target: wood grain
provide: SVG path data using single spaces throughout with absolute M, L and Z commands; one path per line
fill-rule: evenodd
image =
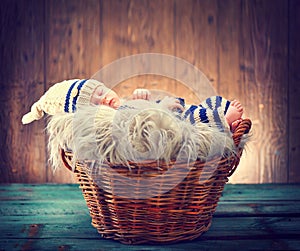
M 241 22 L 243 13 L 241 11 L 241 1 L 233 0 L 229 1 L 218 1 L 218 13 L 217 17 L 218 43 L 218 82 L 217 86 L 218 94 L 230 100 L 236 99 L 240 101 L 246 112 L 250 109 L 247 104 L 247 92 L 244 92 L 243 87 L 246 83 L 241 79 L 239 57 L 240 59 L 244 46 L 243 41 L 241 41 L 240 37 L 243 27 Z M 257 178 L 256 176 L 259 170 L 258 165 L 255 170 L 249 161 L 249 155 L 247 151 L 245 151 L 240 162 L 239 166 L 234 175 L 230 178 L 230 182 L 235 183 L 237 182 L 242 183 L 250 183 L 257 182 Z
M 101 238 L 95 229 L 90 224 L 91 220 L 86 204 L 77 185 L 31 185 L 14 184 L 0 186 L 0 250 L 85 250 L 130 250 L 134 251 L 143 250 L 159 251 L 170 250 L 197 250 L 201 249 L 210 250 L 217 248 L 221 250 L 249 250 L 249 246 L 254 250 L 297 250 L 300 244 L 299 237 L 300 216 L 299 212 L 300 204 L 299 185 L 226 185 L 213 219 L 211 228 L 206 233 L 196 240 L 168 245 L 123 245 L 116 241 L 111 241 Z
M 288 79 L 287 72 L 287 1 L 242 1 L 241 10 L 242 21 L 241 42 L 243 46 L 240 58 L 240 65 L 242 80 L 244 83 L 241 90 L 245 95 L 244 103 L 247 108 L 247 114 L 253 121 L 253 134 L 251 146 L 249 146 L 248 163 L 247 172 L 253 177 L 252 182 L 287 182 L 287 171 L 286 167 L 287 161 L 287 107 L 285 104 L 287 100 L 287 84 Z M 254 176 L 250 173 L 255 172 Z
M 300 172 L 299 164 L 300 160 L 300 108 L 300 89 L 299 85 L 300 75 L 300 42 L 299 44 L 300 37 L 299 33 L 300 27 L 300 2 L 295 0 L 289 1 L 289 12 L 290 13 L 289 20 L 289 64 L 289 97 L 287 102 L 286 102 L 289 108 L 288 119 L 289 124 L 288 129 L 289 151 L 288 174 L 289 172 L 288 181 L 292 183 L 295 182 L 299 182 Z
M 1 93 L 0 104 L 1 108 L 0 119 L 1 123 L 0 142 L 1 153 L 0 182 L 46 182 L 46 176 L 45 135 L 43 130 L 45 126 L 44 122 L 40 121 L 31 125 L 25 126 L 21 124 L 21 117 L 30 110 L 30 107 L 35 101 L 44 91 L 44 59 L 43 55 L 44 47 L 44 15 L 43 17 L 44 6 L 44 2 L 28 1 L 5 1 L 1 2 L 0 12 L 1 28 L 1 47 L 0 51 L 1 65 L 0 75 L 1 77 Z
M 215 94 L 210 89 L 215 89 L 216 91 L 218 80 L 218 69 L 217 36 L 217 1 L 175 1 L 175 14 L 176 28 L 175 32 L 176 50 L 176 57 L 181 58 L 192 64 L 200 70 L 208 78 L 205 80 L 199 79 L 193 88 L 197 90 L 197 95 L 202 95 L 201 92 L 211 94 L 209 93 Z M 179 77 L 182 74 L 186 74 L 185 69 L 177 69 Z M 184 83 L 188 86 L 190 83 Z M 183 90 L 181 93 L 185 93 Z
M 101 52 L 104 66 L 120 58 L 143 53 L 159 53 L 173 55 L 175 43 L 173 38 L 174 32 L 173 1 L 162 1 L 156 0 L 152 1 L 146 0 L 140 1 L 104 1 L 102 7 L 103 21 Z M 139 67 L 141 73 L 130 77 L 129 79 L 123 78 L 121 82 L 114 84 L 110 83 L 113 76 L 107 76 L 105 83 L 116 90 L 121 96 L 129 96 L 135 88 L 160 89 L 167 90 L 171 93 L 176 93 L 177 86 L 175 82 L 162 76 L 156 75 L 146 75 L 142 73 L 147 67 L 143 66 L 143 62 L 138 62 L 133 59 L 129 64 L 114 70 L 111 74 L 118 74 L 120 77 L 132 67 L 135 71 L 139 72 Z M 115 9 L 119 10 L 117 17 L 115 14 Z
M 187 61 L 202 71 L 208 78 L 206 85 L 214 88 L 216 92 L 230 99 L 238 98 L 245 107 L 245 117 L 250 117 L 253 122 L 252 136 L 239 167 L 231 179 L 233 183 L 292 182 L 300 182 L 299 155 L 300 148 L 299 141 L 300 122 L 299 80 L 299 1 L 295 0 L 230 0 L 226 1 L 218 0 L 162 0 L 126 0 L 122 1 L 94 0 L 37 1 L 31 0 L 2 0 L 0 6 L 0 22 L 1 27 L 0 40 L 0 102 L 1 108 L 0 119 L 1 123 L 0 132 L 0 182 L 73 182 L 70 173 L 61 170 L 53 174 L 51 167 L 47 162 L 46 138 L 43 130 L 47 124 L 42 119 L 24 127 L 20 122 L 22 115 L 29 111 L 31 105 L 54 83 L 69 78 L 87 78 L 93 76 L 103 67 L 120 58 L 141 53 L 160 53 L 172 55 Z M 196 98 L 189 85 L 164 76 L 139 74 L 123 80 L 113 88 L 122 96 L 129 95 L 136 88 L 162 89 L 177 96 L 183 96 L 192 103 Z M 188 73 L 186 68 L 178 69 L 175 63 L 174 70 L 179 78 Z M 115 69 L 108 78 L 116 74 L 123 75 L 125 68 Z M 126 65 L 126 69 L 137 68 L 144 66 L 134 63 Z
M 56 83 L 65 79 L 80 78 L 89 78 L 99 69 L 101 60 L 100 48 L 100 34 L 101 30 L 100 15 L 100 3 L 96 0 L 89 0 L 88 2 L 83 0 L 77 1 L 68 0 L 66 1 L 47 1 L 47 5 L 46 20 L 47 24 L 46 53 L 46 78 L 47 88 Z M 68 170 L 63 167 L 53 172 L 51 167 L 49 167 L 48 174 L 48 182 L 74 182 L 72 175 Z
M 173 1 L 163 0 L 164 1 L 157 0 L 151 1 L 147 0 L 135 1 L 126 0 L 124 1 L 103 1 L 102 6 L 102 33 L 101 46 L 103 62 L 103 66 L 119 58 L 140 53 L 147 53 L 151 52 L 172 54 L 174 51 L 174 43 L 173 36 L 174 32 L 173 9 Z M 117 16 L 115 10 L 119 10 Z

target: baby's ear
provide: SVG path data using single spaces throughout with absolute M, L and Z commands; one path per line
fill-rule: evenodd
M 101 95 L 101 90 L 99 90 L 99 87 L 97 87 L 92 94 L 90 98 L 90 103 L 96 105 L 100 104 L 101 98 L 100 99 Z

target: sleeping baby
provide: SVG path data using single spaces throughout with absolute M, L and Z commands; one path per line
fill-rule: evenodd
M 102 83 L 93 79 L 86 79 L 82 80 L 76 79 L 62 81 L 54 85 L 35 103 L 31 106 L 31 111 L 23 116 L 22 121 L 23 124 L 28 124 L 43 117 L 44 113 L 51 115 L 63 112 L 68 113 L 72 113 L 84 106 L 89 105 L 105 105 L 117 109 L 125 109 L 122 105 L 122 101 L 118 95 L 112 90 L 107 87 Z M 226 128 L 230 128 L 233 132 L 242 119 L 243 108 L 238 100 L 229 101 L 219 96 L 214 96 L 207 99 L 199 105 L 189 105 L 185 103 L 183 98 L 166 97 L 156 102 L 160 104 L 161 107 L 176 111 L 184 119 L 194 124 L 199 122 L 206 123 L 210 126 L 214 126 L 222 131 Z M 149 90 L 145 89 L 137 89 L 133 92 L 132 99 L 142 99 L 151 102 L 151 94 Z

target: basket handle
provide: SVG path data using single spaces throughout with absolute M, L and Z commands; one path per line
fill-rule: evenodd
M 235 146 L 238 147 L 242 138 L 243 135 L 248 133 L 250 131 L 252 123 L 250 119 L 243 119 L 239 125 L 238 126 L 233 133 L 232 137 L 234 142 Z
M 65 167 L 69 170 L 73 172 L 74 170 L 72 167 L 70 158 L 68 158 L 64 149 L 60 149 L 60 153 L 62 161 Z
M 249 133 L 252 123 L 250 119 L 243 119 L 234 132 L 232 137 L 234 142 L 235 146 L 238 147 L 242 138 L 243 135 Z M 238 158 L 236 160 L 232 168 L 227 176 L 228 177 L 229 177 L 234 173 L 237 168 L 240 161 L 241 152 Z M 241 149 L 239 150 L 242 151 Z

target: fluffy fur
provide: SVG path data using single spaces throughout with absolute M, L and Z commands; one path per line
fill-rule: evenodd
M 126 107 L 115 110 L 106 106 L 87 106 L 78 111 L 73 114 L 58 114 L 53 116 L 50 120 L 47 127 L 49 135 L 49 145 L 50 159 L 54 168 L 60 167 L 61 163 L 58 152 L 60 148 L 71 150 L 74 154 L 74 159 L 79 160 L 96 160 L 101 163 L 107 161 L 114 163 L 121 163 L 129 166 L 128 162 L 138 162 L 146 160 L 161 160 L 168 161 L 172 159 L 180 159 L 188 162 L 198 159 L 205 160 L 213 156 L 222 154 L 223 156 L 234 154 L 235 148 L 230 133 L 223 133 L 203 123 L 192 125 L 188 122 L 181 120 L 172 112 L 153 102 L 149 107 L 149 101 L 140 100 L 132 101 L 126 103 Z

